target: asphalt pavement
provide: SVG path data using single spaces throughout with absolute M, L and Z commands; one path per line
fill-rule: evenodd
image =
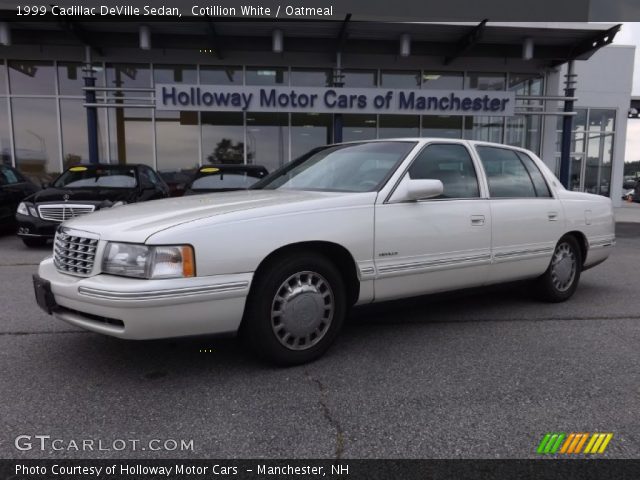
M 144 342 L 124 341 L 79 330 L 39 311 L 32 296 L 31 275 L 50 248 L 28 249 L 12 235 L 0 236 L 0 387 L 0 458 L 535 458 L 538 443 L 546 432 L 612 432 L 614 436 L 602 458 L 638 458 L 640 454 L 640 317 L 639 308 L 640 224 L 620 223 L 616 250 L 605 263 L 584 273 L 577 294 L 566 304 L 543 304 L 532 298 L 527 284 L 420 298 L 355 309 L 336 345 L 322 359 L 305 366 L 282 369 L 263 364 L 245 353 L 234 340 L 207 338 Z M 151 440 L 193 440 L 193 450 L 149 451 Z M 41 451 L 38 434 L 61 440 L 54 451 L 49 443 Z M 119 450 L 116 440 L 140 440 L 136 447 Z M 83 440 L 95 440 L 94 451 L 72 448 Z

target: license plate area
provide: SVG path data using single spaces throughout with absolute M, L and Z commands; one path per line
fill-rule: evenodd
M 41 278 L 37 275 L 33 275 L 34 292 L 38 306 L 43 309 L 46 313 L 50 314 L 59 307 L 56 302 L 51 289 L 51 285 L 49 281 Z

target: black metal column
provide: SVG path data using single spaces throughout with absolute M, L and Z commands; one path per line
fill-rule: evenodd
M 89 153 L 89 163 L 99 163 L 98 138 L 98 132 L 97 109 L 95 106 L 86 106 L 87 118 L 88 145 Z M 96 104 L 96 96 L 94 88 L 95 86 L 95 78 L 93 75 L 93 68 L 89 65 L 86 70 L 86 75 L 84 78 L 85 87 L 89 87 L 85 91 L 85 102 L 88 104 Z
M 573 121 L 573 116 L 569 115 L 564 115 L 562 124 L 561 145 L 560 172 L 560 182 L 565 188 L 570 189 L 571 179 L 571 148 Z M 573 98 L 575 94 L 574 65 L 573 61 L 568 61 L 566 80 L 565 95 L 568 99 L 564 101 L 564 112 L 569 113 L 574 111 L 574 102 Z

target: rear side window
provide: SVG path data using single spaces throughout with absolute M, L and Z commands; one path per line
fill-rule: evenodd
M 481 146 L 476 147 L 488 179 L 490 195 L 493 198 L 533 198 L 537 197 L 536 191 L 533 181 L 529 172 L 516 152 L 509 149 Z
M 444 188 L 443 194 L 438 198 L 479 198 L 479 190 L 477 177 L 470 154 L 465 146 L 458 144 L 432 144 L 424 148 L 420 153 L 409 169 L 409 175 L 411 179 L 437 179 L 442 181 Z
M 552 197 L 547 183 L 538 167 L 530 156 L 522 152 L 516 152 L 521 161 L 522 161 L 530 176 L 534 185 L 537 197 Z

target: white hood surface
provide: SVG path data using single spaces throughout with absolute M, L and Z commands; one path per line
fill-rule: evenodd
M 303 211 L 309 208 L 309 203 L 315 204 L 322 200 L 355 195 L 342 193 L 324 192 L 276 190 L 244 190 L 246 191 L 225 192 L 164 199 L 122 206 L 103 210 L 65 222 L 63 226 L 75 229 L 99 234 L 102 239 L 143 242 L 151 235 L 171 227 L 200 219 L 238 212 L 256 211 L 254 216 L 261 216 L 274 209 L 279 213 Z

